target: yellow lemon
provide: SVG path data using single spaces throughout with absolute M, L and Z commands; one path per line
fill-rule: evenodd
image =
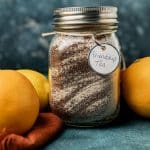
M 9 133 L 22 134 L 29 130 L 33 125 L 36 120 L 39 113 L 39 99 L 37 94 L 34 88 L 28 79 L 26 78 L 21 74 L 15 71 L 9 70 L 0 70 L 0 133 L 4 132 Z
M 127 103 L 133 111 L 140 115 L 144 117 L 150 118 L 150 57 L 146 57 L 138 60 L 132 64 L 123 72 L 122 77 L 122 92 L 125 99 Z
M 27 78 L 28 78 L 33 85 L 39 97 L 40 103 L 40 111 L 43 111 L 49 104 L 49 83 L 47 78 L 42 74 L 36 71 L 27 69 L 21 69 L 23 70 L 19 70 L 17 71 L 21 73 Z

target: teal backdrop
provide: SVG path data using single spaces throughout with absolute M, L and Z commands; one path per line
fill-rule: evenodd
M 125 55 L 127 64 L 129 64 L 140 57 L 142 57 L 150 55 L 150 45 L 149 47 L 150 39 L 150 0 L 0 0 L 0 68 L 30 68 L 35 69 L 44 73 L 47 73 L 48 59 L 48 46 L 51 38 L 45 39 L 41 37 L 41 33 L 49 31 L 52 29 L 51 22 L 52 24 L 52 14 L 54 9 L 59 7 L 76 6 L 89 6 L 110 5 L 117 6 L 119 10 L 119 26 L 118 35 L 123 51 Z

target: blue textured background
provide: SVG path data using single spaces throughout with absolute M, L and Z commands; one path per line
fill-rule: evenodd
M 132 122 L 131 120 L 123 123 L 124 124 L 119 124 L 115 126 L 111 126 L 97 129 L 76 129 L 70 128 L 66 130 L 54 141 L 45 147 L 43 150 L 149 150 L 150 148 L 150 126 L 149 121 L 144 120 L 134 119 L 132 117 Z
M 150 120 L 147 119 L 143 119 L 138 116 L 137 116 L 130 110 L 128 108 L 123 99 L 121 99 L 121 109 L 119 117 L 113 123 L 97 128 L 72 128 L 66 127 L 66 129 L 52 141 L 51 141 L 43 148 L 40 150 L 150 150 Z
M 121 101 L 121 109 L 119 117 L 113 123 L 97 128 L 72 128 L 66 127 L 66 129 L 52 141 L 51 141 L 43 148 L 40 150 L 150 150 L 150 121 L 147 119 L 143 119 L 136 115 L 130 110 L 128 108 L 123 99 Z
M 148 0 L 58 0 L 9 0 L 0 0 L 0 68 L 32 68 L 40 71 L 47 74 L 48 56 L 48 46 L 51 38 L 45 39 L 40 36 L 42 32 L 46 32 L 51 30 L 52 15 L 53 9 L 57 7 L 76 6 L 98 6 L 99 4 L 106 5 L 111 5 L 119 7 L 119 14 L 120 28 L 118 32 L 119 39 L 126 57 L 127 63 L 129 64 L 139 57 L 150 55 L 149 40 L 150 42 L 150 1 Z

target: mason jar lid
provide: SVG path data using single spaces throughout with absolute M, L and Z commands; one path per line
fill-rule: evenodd
M 93 30 L 101 30 L 116 31 L 118 22 L 117 19 L 117 9 L 116 7 L 108 6 L 102 6 L 100 7 L 73 7 L 59 8 L 55 10 L 54 11 L 54 20 L 53 24 L 54 26 L 54 30 L 59 31 L 73 31 L 71 30 L 79 31 L 88 30 L 86 29 Z

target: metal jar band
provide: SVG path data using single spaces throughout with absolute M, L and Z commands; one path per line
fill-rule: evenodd
M 102 6 L 100 7 L 73 7 L 59 8 L 55 10 L 54 11 L 54 21 L 53 23 L 54 27 L 54 31 L 58 31 L 71 32 L 75 31 L 77 32 L 84 31 L 82 32 L 90 30 L 91 33 L 91 31 L 107 32 L 114 32 L 116 31 L 118 26 L 117 15 L 117 8 L 115 7 Z

